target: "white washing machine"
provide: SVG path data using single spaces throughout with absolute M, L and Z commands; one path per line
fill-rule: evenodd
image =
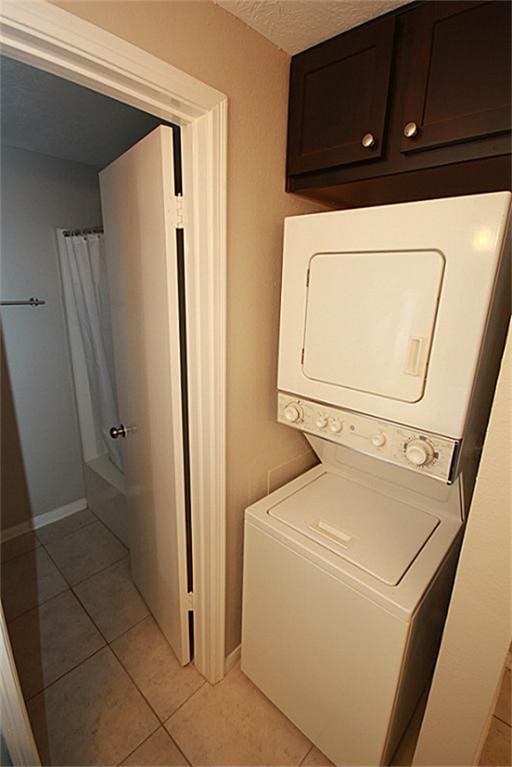
M 436 657 L 506 329 L 508 290 L 507 236 L 511 194 L 491 194 L 296 217 L 286 220 L 280 331 L 278 420 L 304 432 L 322 463 L 247 509 L 245 531 L 242 670 L 337 765 L 378 765 L 388 763 L 430 677 Z

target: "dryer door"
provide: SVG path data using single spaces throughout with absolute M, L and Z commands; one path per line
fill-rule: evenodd
M 310 259 L 304 326 L 302 365 L 303 375 L 312 380 L 405 402 L 416 402 L 423 396 L 444 268 L 444 258 L 438 250 L 418 251 L 339 253 L 317 253 Z

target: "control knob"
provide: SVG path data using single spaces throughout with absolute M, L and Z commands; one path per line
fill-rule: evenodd
M 340 432 L 341 432 L 343 425 L 341 421 L 337 418 L 330 418 L 329 421 L 329 428 L 332 433 L 336 434 Z
M 302 419 L 303 415 L 302 408 L 297 404 L 291 403 L 284 409 L 284 416 L 287 421 L 291 423 L 294 423 Z
M 381 432 L 372 436 L 371 440 L 372 444 L 376 447 L 381 447 L 385 445 L 386 441 L 386 435 Z
M 433 460 L 435 452 L 434 447 L 431 443 L 426 440 L 418 439 L 413 439 L 405 446 L 405 454 L 408 461 L 417 467 L 428 465 Z
M 319 414 L 316 419 L 315 423 L 318 429 L 323 429 L 327 426 L 328 420 L 326 416 L 322 414 Z

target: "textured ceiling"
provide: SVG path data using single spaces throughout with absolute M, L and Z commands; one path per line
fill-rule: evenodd
M 6 57 L 0 57 L 1 139 L 2 144 L 103 168 L 161 122 L 159 119 L 81 86 Z
M 283 50 L 292 55 L 404 4 L 411 0 L 214 0 L 222 7 L 239 18 Z

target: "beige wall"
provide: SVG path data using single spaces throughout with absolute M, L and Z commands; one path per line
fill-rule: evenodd
M 311 465 L 311 453 L 302 436 L 275 423 L 275 397 L 282 226 L 283 216 L 316 210 L 320 207 L 284 193 L 284 182 L 289 56 L 214 3 L 197 0 L 185 2 L 61 2 L 56 3 L 69 11 L 127 40 L 223 92 L 229 98 L 228 173 L 228 370 L 227 397 L 228 413 L 227 638 L 226 652 L 231 651 L 240 642 L 241 580 L 244 508 L 273 487 Z
M 413 765 L 474 765 L 477 758 L 512 634 L 511 567 L 511 542 L 512 522 L 510 453 L 512 388 L 512 338 L 509 334 L 485 443 L 441 648 Z

